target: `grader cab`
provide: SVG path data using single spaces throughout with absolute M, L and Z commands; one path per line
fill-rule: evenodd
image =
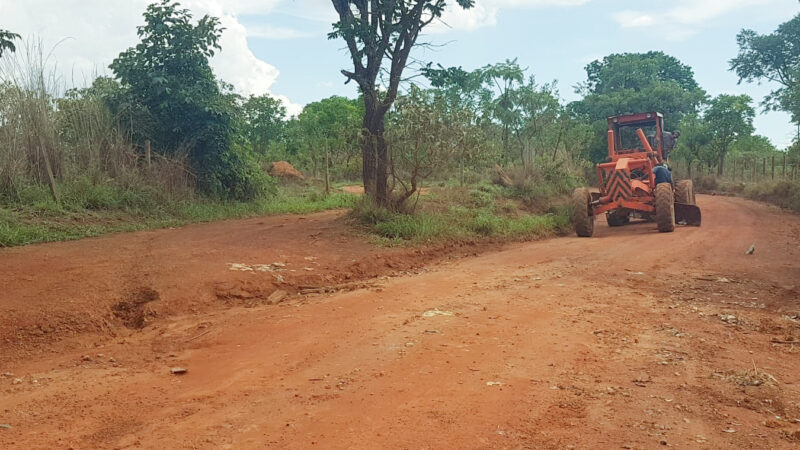
M 695 202 L 695 195 L 691 179 L 673 182 L 669 168 L 665 164 L 671 151 L 674 147 L 678 133 L 671 133 L 663 131 L 663 114 L 655 112 L 612 117 L 608 119 L 608 157 L 606 161 L 597 165 L 597 177 L 600 184 L 598 193 L 585 188 L 575 189 L 572 200 L 572 219 L 577 236 L 588 237 L 593 235 L 595 217 L 605 213 L 608 225 L 612 227 L 624 225 L 637 218 L 656 222 L 659 232 L 673 232 L 676 223 L 697 226 L 701 224 L 701 213 Z

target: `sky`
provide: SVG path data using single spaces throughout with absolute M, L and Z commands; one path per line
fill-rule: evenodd
M 776 85 L 738 84 L 738 77 L 728 70 L 728 61 L 737 55 L 736 35 L 743 27 L 767 34 L 800 11 L 798 0 L 476 0 L 476 7 L 466 11 L 453 4 L 440 22 L 434 23 L 421 40 L 435 45 L 417 49 L 411 54 L 417 61 L 475 69 L 485 65 L 514 58 L 541 82 L 557 81 L 564 102 L 578 99 L 573 87 L 586 78 L 585 65 L 610 53 L 662 50 L 692 67 L 697 81 L 711 96 L 723 93 L 748 94 L 758 103 Z M 220 18 L 225 29 L 221 43 L 223 51 L 211 60 L 215 73 L 245 95 L 270 94 L 284 101 L 291 114 L 297 114 L 305 104 L 333 95 L 356 96 L 354 82 L 345 86 L 340 70 L 348 68 L 349 57 L 342 41 L 326 39 L 336 15 L 329 0 L 181 0 L 198 18 L 207 13 Z M 27 43 L 40 42 L 64 85 L 86 85 L 97 75 L 111 75 L 107 65 L 123 50 L 137 44 L 136 27 L 143 23 L 142 13 L 151 0 L 0 0 L 0 27 L 21 34 Z M 797 132 L 784 112 L 760 113 L 755 120 L 756 130 L 781 148 L 789 145 Z

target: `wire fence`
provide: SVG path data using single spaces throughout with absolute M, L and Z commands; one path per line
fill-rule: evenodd
M 742 156 L 726 158 L 721 171 L 718 165 L 710 165 L 696 161 L 689 163 L 683 160 L 673 161 L 673 172 L 680 178 L 692 178 L 706 176 L 713 176 L 733 181 L 750 182 L 773 180 L 800 180 L 800 163 L 790 160 L 786 154 L 774 154 L 769 156 Z

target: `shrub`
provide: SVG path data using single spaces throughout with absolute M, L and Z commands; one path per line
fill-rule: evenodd
M 743 194 L 747 197 L 752 199 L 769 202 L 779 206 L 795 210 L 800 212 L 800 182 L 794 181 L 781 180 L 779 181 L 772 181 L 749 184 L 745 186 Z

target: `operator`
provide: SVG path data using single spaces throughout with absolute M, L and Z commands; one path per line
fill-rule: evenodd
M 677 144 L 677 140 L 680 135 L 680 131 L 668 132 L 662 132 L 662 141 L 664 157 L 664 160 L 668 160 L 670 152 L 674 150 Z
M 672 183 L 671 170 L 668 164 L 669 160 L 669 155 L 677 144 L 677 140 L 680 135 L 680 131 L 668 132 L 662 132 L 662 141 L 664 158 L 661 163 L 653 168 L 653 173 L 655 177 L 655 184 L 657 185 L 665 182 Z

